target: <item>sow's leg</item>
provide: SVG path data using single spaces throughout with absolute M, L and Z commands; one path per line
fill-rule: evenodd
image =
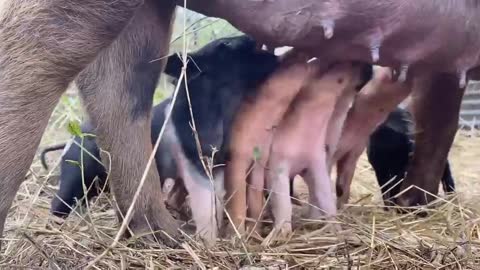
M 73 78 L 92 61 L 100 51 L 108 46 L 128 23 L 134 12 L 143 1 L 133 0 L 104 1 L 100 0 L 69 1 L 59 0 L 4 0 L 0 6 L 0 147 L 0 232 L 2 232 L 7 214 L 13 199 L 31 163 L 50 115 L 59 98 Z
M 446 74 L 439 74 L 435 75 L 425 76 L 416 79 L 413 91 L 412 108 L 415 124 L 415 140 L 416 144 L 412 160 L 408 170 L 407 175 L 402 185 L 402 190 L 406 189 L 413 185 L 433 194 L 437 194 L 440 182 L 446 165 L 448 153 L 453 142 L 458 126 L 459 112 L 464 90 L 459 88 L 459 80 L 457 76 Z M 417 188 L 411 188 L 397 198 L 397 203 L 401 206 L 409 206 L 422 205 L 426 204 L 434 199 L 434 197 Z
M 136 13 L 130 24 L 123 31 L 111 46 L 102 52 L 96 60 L 78 77 L 77 84 L 85 101 L 88 111 L 97 130 L 99 145 L 111 154 L 111 186 L 122 216 L 126 214 L 132 202 L 152 151 L 151 132 L 151 111 L 154 91 L 165 62 L 160 60 L 167 54 L 171 30 L 171 22 L 173 17 L 174 5 L 168 1 L 153 1 L 148 1 Z M 155 232 L 157 237 L 166 241 L 170 239 L 167 235 L 176 238 L 178 234 L 176 222 L 167 210 L 164 203 L 161 185 L 155 162 L 149 168 L 147 179 L 136 202 L 132 219 L 129 225 L 131 230 L 135 233 Z

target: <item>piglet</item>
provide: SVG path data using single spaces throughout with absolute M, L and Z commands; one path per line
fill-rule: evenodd
M 327 153 L 329 125 L 330 120 L 334 114 L 336 106 L 341 99 L 351 95 L 362 83 L 362 75 L 365 69 L 372 68 L 368 65 L 350 62 L 335 64 L 324 73 L 322 69 L 317 67 L 319 64 L 317 59 L 308 64 L 309 68 L 313 70 L 302 85 L 299 92 L 289 107 L 285 116 L 275 131 L 267 167 L 267 186 L 272 191 L 271 201 L 272 213 L 274 221 L 274 229 L 282 236 L 291 232 L 292 206 L 289 197 L 289 179 L 298 174 L 302 175 L 307 183 L 309 191 L 310 213 L 310 218 L 318 218 L 322 216 L 330 217 L 336 215 L 335 199 L 331 186 L 329 172 L 327 164 L 328 155 Z
M 414 125 L 412 115 L 405 109 L 397 108 L 389 114 L 386 120 L 377 127 L 370 137 L 367 148 L 367 157 L 372 166 L 382 193 L 385 205 L 392 205 L 391 200 L 394 197 L 400 192 L 400 184 L 406 174 L 407 168 L 413 152 L 415 144 L 414 137 Z M 447 161 L 441 181 L 445 193 L 454 192 L 455 185 L 448 160 Z

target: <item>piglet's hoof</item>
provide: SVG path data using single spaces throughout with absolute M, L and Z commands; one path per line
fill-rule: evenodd
M 301 200 L 300 195 L 294 192 L 291 196 L 291 200 L 292 204 L 299 206 L 302 206 L 302 204 Z
M 306 216 L 309 219 L 315 220 L 328 219 L 333 217 L 336 216 L 337 212 L 335 207 L 334 206 L 329 207 L 329 209 L 327 210 L 320 209 L 320 208 L 310 204 L 308 212 Z
M 227 220 L 225 225 L 224 223 L 222 235 L 225 238 L 238 238 L 238 236 L 242 237 L 246 235 L 246 231 L 245 226 L 244 224 L 239 225 L 237 228 L 233 228 L 235 227 Z
M 199 232 L 198 233 L 195 238 L 197 241 L 203 243 L 205 247 L 209 248 L 214 246 L 216 242 L 217 238 L 217 231 L 207 230 L 206 229 Z
M 281 226 L 275 227 L 272 230 L 267 236 L 262 243 L 263 246 L 268 246 L 272 244 L 274 244 L 278 242 L 282 242 L 286 241 L 291 237 L 292 233 L 292 227 L 291 223 L 284 222 Z
M 263 240 L 262 233 L 262 228 L 264 227 L 261 221 L 256 222 L 252 221 L 251 222 L 247 222 L 246 226 L 245 235 L 250 238 L 258 239 L 259 240 Z
M 344 198 L 340 198 L 342 197 L 338 198 L 337 199 L 336 205 L 337 209 L 337 210 L 341 210 L 345 208 L 345 206 L 347 203 Z
M 336 191 L 337 199 L 336 206 L 338 210 L 340 210 L 344 208 L 345 204 L 349 203 L 348 202 L 349 196 L 344 192 L 345 188 L 343 185 L 339 184 L 337 184 L 336 187 Z

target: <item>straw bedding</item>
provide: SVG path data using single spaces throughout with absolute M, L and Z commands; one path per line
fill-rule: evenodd
M 288 239 L 278 242 L 261 242 L 253 238 L 243 244 L 229 239 L 221 240 L 216 247 L 207 250 L 196 240 L 186 235 L 188 241 L 175 249 L 134 239 L 124 239 L 95 265 L 94 269 L 309 269 L 480 269 L 480 198 L 477 194 L 480 189 L 480 167 L 477 159 L 480 155 L 480 137 L 459 131 L 449 157 L 457 184 L 458 194 L 454 197 L 441 197 L 427 208 L 422 209 L 430 214 L 424 218 L 415 217 L 416 212 L 402 216 L 393 211 L 384 212 L 373 172 L 364 155 L 358 165 L 353 185 L 351 203 L 339 216 L 336 223 L 341 225 L 342 232 L 333 233 L 331 223 L 301 219 L 305 206 L 296 209 L 294 234 Z M 0 269 L 82 269 L 99 255 L 111 244 L 119 226 L 112 208 L 110 196 L 102 195 L 87 208 L 80 209 L 63 222 L 49 216 L 49 203 L 55 191 L 58 169 L 52 171 L 50 178 L 35 160 L 28 177 L 18 193 L 8 218 L 0 265 Z M 62 125 L 59 115 L 51 124 L 42 141 L 43 145 L 64 141 L 69 135 L 58 131 L 54 126 Z M 302 193 L 302 198 L 306 200 L 306 190 L 302 181 L 296 181 L 296 189 Z

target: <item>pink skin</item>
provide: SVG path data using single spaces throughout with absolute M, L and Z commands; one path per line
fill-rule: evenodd
M 336 65 L 330 70 L 325 73 L 321 72 L 314 73 L 306 82 L 291 105 L 284 118 L 275 131 L 267 167 L 266 183 L 271 192 L 271 204 L 275 230 L 283 237 L 292 231 L 291 219 L 292 215 L 292 206 L 289 191 L 289 179 L 298 174 L 302 174 L 309 188 L 310 200 L 310 217 L 315 218 L 323 216 L 332 216 L 336 214 L 336 208 L 329 175 L 327 169 L 327 158 L 326 147 L 329 122 L 333 115 L 337 101 L 348 92 L 355 92 L 354 87 L 359 84 L 360 65 L 353 65 L 349 62 Z M 310 65 L 318 64 L 313 61 Z
M 384 121 L 390 112 L 412 92 L 409 83 L 392 82 L 391 69 L 387 68 L 377 68 L 374 73 L 374 77 L 357 95 L 352 107 L 348 113 L 340 141 L 332 160 L 333 164 L 337 163 L 337 173 L 336 188 L 338 200 L 337 207 L 340 208 L 348 201 L 350 193 L 350 187 L 358 159 L 366 147 L 370 135 L 377 126 Z
M 338 100 L 335 105 L 334 110 L 329 122 L 327 130 L 328 130 L 326 139 L 327 153 L 327 163 L 328 173 L 331 174 L 331 169 L 333 165 L 333 157 L 335 153 L 339 143 L 346 118 L 351 105 L 354 100 L 356 93 L 355 89 L 351 88 L 344 91 Z
M 248 99 L 240 106 L 232 125 L 229 145 L 230 157 L 225 168 L 226 207 L 233 224 L 241 233 L 245 232 L 245 221 L 247 216 L 254 220 L 261 218 L 264 198 L 263 188 L 265 179 L 264 170 L 268 157 L 273 133 L 275 128 L 282 119 L 292 101 L 306 80 L 313 72 L 317 72 L 319 67 L 316 65 L 312 67 L 306 64 L 309 56 L 294 50 L 283 55 L 280 66 L 259 88 L 255 99 Z M 259 150 L 261 156 L 255 162 L 253 154 L 255 147 Z M 255 222 L 255 230 L 259 230 L 262 225 Z M 227 226 L 227 233 L 231 233 L 232 226 Z M 247 189 L 246 179 L 250 184 Z M 251 222 L 247 223 L 249 231 Z M 254 167 L 251 173 L 252 162 Z

